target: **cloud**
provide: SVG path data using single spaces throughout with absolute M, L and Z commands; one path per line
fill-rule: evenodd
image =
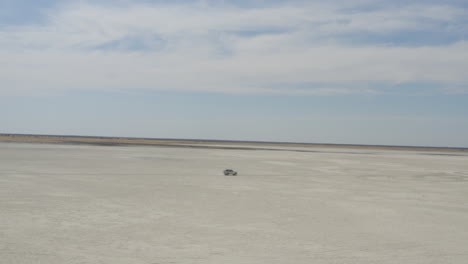
M 467 29 L 466 9 L 455 5 L 419 4 L 386 7 L 374 4 L 370 9 L 363 8 L 370 2 L 361 0 L 352 5 L 347 2 L 287 4 L 283 3 L 259 7 L 246 7 L 223 4 L 210 5 L 202 2 L 167 4 L 124 3 L 113 7 L 88 3 L 71 4 L 47 10 L 47 22 L 37 25 L 5 25 L 0 28 L 0 93 L 16 93 L 23 94 L 83 89 L 124 90 L 138 89 L 246 93 L 296 94 L 325 95 L 378 92 L 378 87 L 358 87 L 355 83 L 379 83 L 430 82 L 442 83 L 445 91 L 465 91 L 468 81 L 465 71 L 468 67 L 468 43 L 463 39 Z M 353 43 L 347 40 L 363 35 L 391 37 L 402 32 L 420 32 L 451 35 L 452 42 L 437 46 L 430 42 L 415 46 L 400 45 L 398 39 L 390 43 Z M 296 84 L 323 83 L 322 87 L 302 85 L 299 89 Z

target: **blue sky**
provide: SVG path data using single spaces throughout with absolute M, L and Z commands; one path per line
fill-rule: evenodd
M 326 143 L 449 146 L 468 147 L 468 11 L 466 1 L 300 1 L 118 1 L 0 0 L 0 132 L 147 137 L 287 141 Z

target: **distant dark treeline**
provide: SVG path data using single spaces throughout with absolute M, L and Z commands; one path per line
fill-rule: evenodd
M 383 148 L 403 148 L 428 149 L 455 150 L 468 151 L 468 148 L 458 147 L 445 147 L 423 146 L 416 146 L 394 145 L 374 145 L 352 144 L 321 143 L 288 142 L 276 141 L 247 141 L 237 140 L 197 139 L 190 139 L 168 138 L 156 138 L 134 137 L 121 137 L 99 136 L 68 135 L 54 135 L 32 134 L 20 134 L 4 133 L 0 133 L 0 136 L 19 137 L 32 137 L 55 138 L 73 138 L 113 140 L 123 139 L 128 140 L 142 140 L 165 141 L 181 141 L 196 142 L 219 143 L 226 143 L 259 144 L 275 144 L 282 145 L 289 144 L 287 145 L 319 146 L 342 147 L 360 147 Z M 102 143 L 105 144 L 112 144 L 110 143 Z

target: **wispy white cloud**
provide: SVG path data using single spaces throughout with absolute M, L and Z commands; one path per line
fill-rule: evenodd
M 128 4 L 112 7 L 87 3 L 79 3 L 48 10 L 46 23 L 38 25 L 0 27 L 0 93 L 28 93 L 39 91 L 90 89 L 120 90 L 141 89 L 200 91 L 238 93 L 306 94 L 325 95 L 378 92 L 378 88 L 349 86 L 349 82 L 441 82 L 446 86 L 467 87 L 468 44 L 461 36 L 467 32 L 466 9 L 449 5 L 407 5 L 399 7 L 379 8 L 364 11 L 352 5 L 311 3 L 298 5 L 276 5 L 259 8 L 243 8 L 230 5 L 209 5 L 201 3 L 173 4 Z M 417 31 L 450 32 L 459 38 L 445 45 L 424 45 L 407 47 L 396 44 L 350 44 L 342 39 L 354 34 L 390 35 L 396 32 Z M 296 87 L 296 83 L 324 83 L 323 87 Z

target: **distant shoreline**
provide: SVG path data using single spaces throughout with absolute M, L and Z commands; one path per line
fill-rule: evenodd
M 121 137 L 82 136 L 68 135 L 49 135 L 27 134 L 0 133 L 0 142 L 46 143 L 63 144 L 78 144 L 108 146 L 123 146 L 130 145 L 151 146 L 174 147 L 200 148 L 219 149 L 256 150 L 271 150 L 286 151 L 289 149 L 276 149 L 273 147 L 298 147 L 310 149 L 311 150 L 292 150 L 295 151 L 314 152 L 313 148 L 326 148 L 384 150 L 424 151 L 443 152 L 468 152 L 468 148 L 444 147 L 408 146 L 372 145 L 344 144 L 312 143 L 278 142 L 256 141 L 215 140 L 181 139 L 145 138 Z M 224 146 L 215 146 L 220 144 Z

